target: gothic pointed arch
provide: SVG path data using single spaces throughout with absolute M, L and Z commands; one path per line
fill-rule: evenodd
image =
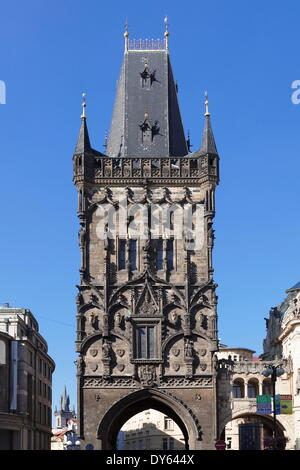
M 97 432 L 97 439 L 101 439 L 101 450 L 112 450 L 116 448 L 116 441 L 118 433 L 121 428 L 126 421 L 139 412 L 152 408 L 161 412 L 173 419 L 180 428 L 184 436 L 185 440 L 186 449 L 195 449 L 197 446 L 196 442 L 201 440 L 201 425 L 191 409 L 184 405 L 184 402 L 178 399 L 170 393 L 150 388 L 146 388 L 129 394 L 112 404 L 100 421 Z

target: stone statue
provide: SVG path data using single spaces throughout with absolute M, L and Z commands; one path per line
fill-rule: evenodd
M 171 314 L 171 319 L 174 324 L 176 324 L 178 322 L 179 316 L 177 312 L 175 311 L 177 310 L 173 310 Z
M 80 375 L 84 372 L 84 361 L 81 355 L 80 355 L 76 361 L 75 361 L 77 368 L 77 374 Z
M 185 346 L 185 353 L 186 357 L 193 357 L 193 344 L 191 340 L 190 339 L 186 339 Z
M 86 230 L 84 226 L 82 226 L 80 230 L 78 235 L 79 237 L 79 245 L 80 247 L 84 247 L 86 238 Z
M 102 347 L 102 352 L 103 358 L 109 358 L 110 356 L 111 351 L 111 347 L 110 343 L 106 340 L 104 340 Z
M 123 316 L 121 312 L 119 310 L 116 315 L 116 325 L 120 327 L 122 322 Z
M 78 307 L 82 305 L 83 303 L 83 297 L 81 293 L 79 292 L 76 297 L 76 303 Z

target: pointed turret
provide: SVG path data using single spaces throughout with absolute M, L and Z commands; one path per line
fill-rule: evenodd
M 79 154 L 86 153 L 90 152 L 92 150 L 91 147 L 90 142 L 87 125 L 85 112 L 86 104 L 85 98 L 86 94 L 85 93 L 81 96 L 83 97 L 83 101 L 82 105 L 83 111 L 81 117 L 81 125 L 78 139 L 77 144 L 75 150 L 75 154 Z
M 214 155 L 218 155 L 218 154 L 213 133 L 211 125 L 210 116 L 210 114 L 208 108 L 208 97 L 206 92 L 205 97 L 206 97 L 205 104 L 206 108 L 205 117 L 205 124 L 201 147 L 200 149 L 201 153 L 206 154 Z

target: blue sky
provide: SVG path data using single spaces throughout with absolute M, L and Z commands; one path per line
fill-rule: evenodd
M 76 193 L 72 183 L 72 157 L 80 125 L 81 93 L 87 92 L 88 126 L 93 147 L 102 150 L 105 132 L 109 127 L 123 52 L 123 26 L 127 16 L 131 38 L 161 38 L 164 30 L 163 18 L 168 14 L 170 26 L 170 53 L 175 77 L 179 85 L 179 97 L 185 130 L 190 130 L 194 151 L 200 144 L 204 122 L 203 94 L 208 89 L 214 133 L 221 160 L 221 183 L 217 190 L 216 237 L 214 254 L 215 280 L 219 285 L 219 334 L 222 342 L 229 345 L 248 347 L 261 353 L 265 327 L 264 319 L 270 308 L 283 300 L 286 289 L 299 281 L 299 240 L 300 106 L 291 103 L 292 82 L 300 78 L 298 50 L 300 2 L 218 0 L 181 2 L 165 1 L 150 7 L 137 1 L 102 2 L 94 0 L 12 0 L 1 4 L 1 56 L 0 77 L 7 85 L 7 103 L 0 106 L 1 131 L 0 135 L 1 179 L 0 191 L 1 225 L 0 239 L 1 261 L 0 275 L 1 289 L 0 302 L 31 309 L 40 323 L 40 332 L 47 338 L 50 354 L 57 364 L 53 380 L 53 405 L 57 404 L 65 383 L 70 393 L 72 403 L 76 402 L 75 359 L 75 286 L 79 281 L 79 249 L 77 243 Z

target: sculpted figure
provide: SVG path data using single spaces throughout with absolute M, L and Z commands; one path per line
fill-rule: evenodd
M 105 358 L 109 358 L 110 356 L 111 348 L 110 343 L 106 340 L 104 340 L 104 342 L 102 346 L 102 351 L 104 359 Z

